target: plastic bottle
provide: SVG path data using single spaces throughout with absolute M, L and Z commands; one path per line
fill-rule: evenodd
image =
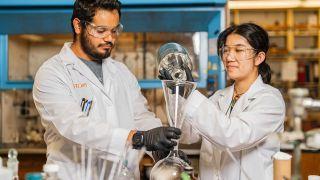
M 45 174 L 44 177 L 45 180 L 60 180 L 58 176 L 59 166 L 56 164 L 46 164 L 43 166 L 43 170 Z
M 7 168 L 11 170 L 12 170 L 13 174 L 13 178 L 11 179 L 15 180 L 19 180 L 18 173 L 18 168 L 19 162 L 17 158 L 18 154 L 17 150 L 15 149 L 9 149 L 8 154 Z
M 1 156 L 0 159 L 0 176 L 1 180 L 12 180 L 13 174 L 12 176 L 12 171 L 10 169 L 3 167 L 2 160 Z

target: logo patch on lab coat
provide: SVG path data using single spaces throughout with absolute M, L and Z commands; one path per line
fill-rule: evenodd
M 76 83 L 72 85 L 75 87 L 73 88 L 83 88 L 87 87 L 87 84 L 85 83 Z

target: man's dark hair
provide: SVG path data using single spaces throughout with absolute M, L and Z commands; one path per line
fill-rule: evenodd
M 121 16 L 121 2 L 117 0 L 76 0 L 74 4 L 73 12 L 71 20 L 71 24 L 73 33 L 73 37 L 75 41 L 76 35 L 73 24 L 73 19 L 77 18 L 81 21 L 81 25 L 84 30 L 85 26 L 84 22 L 92 22 L 93 18 L 95 14 L 98 9 L 107 10 L 115 10 L 115 8 L 118 12 L 120 18 Z

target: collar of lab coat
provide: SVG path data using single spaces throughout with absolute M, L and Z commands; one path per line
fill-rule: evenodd
M 71 47 L 72 42 L 68 42 L 66 43 L 65 43 L 59 54 L 61 60 L 64 65 L 68 68 L 71 66 L 71 68 L 77 71 L 90 81 L 97 87 L 105 94 L 109 101 L 111 101 L 110 97 L 107 94 L 104 87 L 93 72 L 91 71 L 89 67 L 82 62 L 73 52 L 70 47 Z M 106 82 L 106 78 L 107 74 L 106 74 L 108 71 L 108 78 L 113 77 L 117 72 L 116 66 L 114 64 L 115 62 L 111 57 L 102 60 L 102 70 L 104 74 L 103 77 L 104 84 Z
M 238 114 L 238 113 L 243 111 L 249 104 L 250 102 L 256 98 L 259 93 L 256 92 L 258 92 L 263 89 L 264 89 L 266 84 L 263 81 L 261 75 L 259 75 L 252 85 L 250 87 L 247 92 L 242 95 L 238 100 L 233 109 L 231 113 L 231 115 Z M 231 102 L 233 96 L 234 88 L 234 83 L 233 85 L 221 91 L 220 90 L 219 96 L 220 96 L 219 100 L 219 104 L 225 112 L 227 110 Z
M 72 68 L 76 70 L 80 73 L 86 78 L 103 91 L 104 91 L 104 87 L 95 75 L 90 69 L 90 68 L 81 61 L 74 53 L 70 48 L 72 43 L 70 42 L 66 42 L 68 43 L 65 43 L 59 54 L 63 63 L 68 67 L 68 66 L 72 66 Z M 117 73 L 116 68 L 114 64 L 115 62 L 110 57 L 103 60 L 102 68 L 104 73 L 103 81 L 105 82 L 106 77 L 105 79 L 106 74 L 105 74 L 108 70 L 108 73 L 115 74 Z M 111 78 L 116 76 L 110 76 L 107 78 Z

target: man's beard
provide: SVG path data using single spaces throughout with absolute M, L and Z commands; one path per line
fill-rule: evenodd
M 106 50 L 105 53 L 101 53 L 97 51 L 93 44 L 91 42 L 86 33 L 87 32 L 82 32 L 80 35 L 80 41 L 81 47 L 85 53 L 91 57 L 95 60 L 101 60 L 109 57 L 111 53 L 111 51 L 113 47 L 114 46 L 112 42 L 108 42 L 105 44 L 99 44 L 98 47 L 107 45 L 111 46 L 111 48 Z

